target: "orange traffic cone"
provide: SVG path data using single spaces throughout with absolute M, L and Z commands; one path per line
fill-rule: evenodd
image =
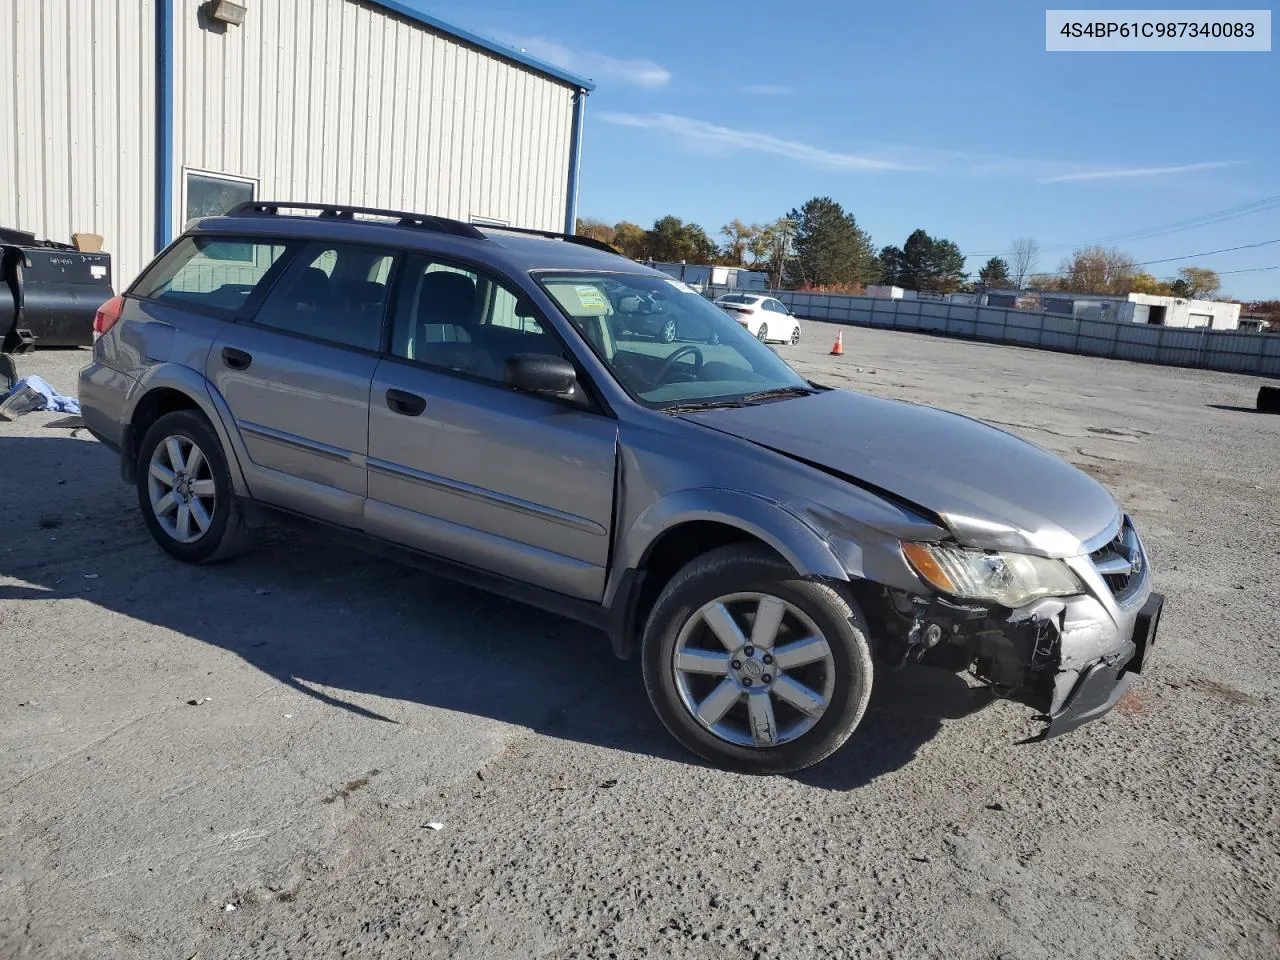
M 830 352 L 830 355 L 837 356 L 843 356 L 843 331 L 838 331 L 836 340 Z

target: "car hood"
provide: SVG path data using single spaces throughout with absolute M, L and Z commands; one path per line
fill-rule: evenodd
M 1010 549 L 1056 557 L 1072 556 L 1120 520 L 1119 508 L 1109 492 L 1089 476 L 1047 451 L 985 423 L 935 408 L 835 389 L 806 397 L 742 407 L 691 412 L 684 418 L 811 464 L 871 490 L 897 498 L 939 517 L 960 543 L 992 549 Z

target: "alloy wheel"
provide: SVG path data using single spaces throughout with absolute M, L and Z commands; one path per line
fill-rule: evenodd
M 790 344 L 794 346 L 800 342 L 800 329 L 798 325 L 793 328 L 793 330 L 790 339 Z
M 762 323 L 757 332 L 757 339 L 763 342 L 767 342 L 768 327 L 766 323 Z
M 663 343 L 671 343 L 676 339 L 677 327 L 674 317 L 665 321 L 660 332 L 660 338 Z
M 683 626 L 674 647 L 672 668 L 682 704 L 696 722 L 724 741 L 741 746 L 772 747 L 792 741 L 809 731 L 821 719 L 832 699 L 835 685 L 835 662 L 828 642 L 811 618 L 794 605 L 768 593 L 746 592 L 723 596 L 702 606 Z
M 200 447 L 190 438 L 182 435 L 170 435 L 154 447 L 148 468 L 148 496 L 153 514 L 165 533 L 179 543 L 192 543 L 200 539 L 211 526 L 216 504 L 216 488 L 211 466 Z

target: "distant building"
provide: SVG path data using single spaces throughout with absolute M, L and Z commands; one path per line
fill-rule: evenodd
M 1071 316 L 1081 319 L 1099 319 L 1120 322 L 1131 322 L 1182 328 L 1203 328 L 1219 330 L 1233 330 L 1239 327 L 1240 304 L 1216 301 L 1193 300 L 1168 296 L 1132 293 L 1124 297 L 1087 294 L 1057 293 L 1041 293 L 1041 307 L 1045 312 Z
M 1270 316 L 1265 314 L 1249 314 L 1241 313 L 1239 320 L 1239 330 L 1253 332 L 1265 332 L 1278 329 Z
M 764 291 L 769 289 L 769 278 L 767 273 L 749 270 L 745 268 L 697 264 L 645 261 L 647 265 L 684 282 L 700 290 L 710 286 L 752 291 Z
M 900 287 L 891 285 L 871 285 L 866 288 L 866 295 L 871 297 L 885 299 L 905 299 L 907 291 Z M 912 291 L 912 296 L 914 299 L 914 291 Z

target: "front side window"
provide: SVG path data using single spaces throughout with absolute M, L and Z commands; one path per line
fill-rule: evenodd
M 309 244 L 303 248 L 276 285 L 254 318 L 256 323 L 275 329 L 368 350 L 380 348 L 383 318 L 388 297 L 387 281 L 395 254 L 387 250 L 357 245 L 346 245 L 323 242 Z
M 181 239 L 141 276 L 130 292 L 136 296 L 221 312 L 233 313 L 242 308 L 269 270 L 286 250 L 282 241 L 266 241 L 210 236 L 189 236 Z
M 658 407 L 738 400 L 773 391 L 809 392 L 807 384 L 780 357 L 750 334 L 733 318 L 681 282 L 646 274 L 545 272 L 536 277 L 576 329 L 627 392 L 644 405 Z M 657 311 L 675 318 L 681 340 L 669 343 L 639 334 L 629 334 L 628 313 Z
M 499 382 L 503 381 L 507 358 L 519 354 L 565 355 L 557 339 L 543 329 L 533 304 L 516 288 L 484 272 L 419 254 L 407 260 L 399 285 L 391 348 L 393 355 L 451 372 Z

